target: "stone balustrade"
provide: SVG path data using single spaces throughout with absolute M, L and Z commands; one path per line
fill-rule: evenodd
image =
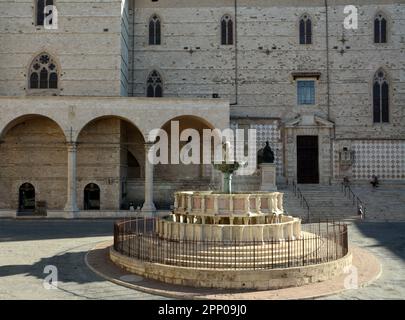
M 273 241 L 289 239 L 290 240 L 301 237 L 301 219 L 288 216 L 282 216 L 280 223 L 264 224 L 248 224 L 244 225 L 220 224 L 201 224 L 196 217 L 187 217 L 187 220 L 177 222 L 163 219 L 157 222 L 157 231 L 160 237 L 173 240 L 192 240 L 197 241 L 201 240 L 218 241 Z
M 211 192 L 191 192 L 184 191 L 175 193 L 174 212 L 179 222 L 182 215 L 186 214 L 195 216 L 222 217 L 253 217 L 273 215 L 278 215 L 284 213 L 283 204 L 283 193 L 277 192 L 234 193 L 232 194 L 226 194 Z

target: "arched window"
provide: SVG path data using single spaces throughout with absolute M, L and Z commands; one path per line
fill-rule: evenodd
M 85 187 L 84 192 L 84 210 L 100 210 L 100 189 L 98 185 L 94 183 L 90 183 Z
M 149 24 L 149 45 L 160 45 L 161 43 L 161 23 L 160 19 L 157 15 L 153 15 L 150 19 Z
M 36 0 L 36 25 L 44 25 L 45 16 L 45 12 L 44 11 L 46 6 L 53 5 L 55 1 L 51 0 Z M 50 25 L 52 25 L 52 18 L 49 22 Z
M 386 43 L 387 41 L 387 21 L 383 15 L 379 13 L 380 14 L 377 14 L 374 20 L 374 42 L 377 43 Z
M 221 19 L 221 45 L 232 45 L 233 43 L 233 23 L 232 19 L 230 15 L 224 15 Z
M 299 25 L 299 40 L 300 44 L 311 44 L 312 42 L 312 24 L 311 20 L 309 16 L 305 14 L 300 18 Z
M 56 64 L 53 58 L 49 54 L 45 53 L 40 53 L 33 61 L 30 67 L 29 74 L 29 89 L 58 89 L 58 69 Z
M 384 71 L 380 70 L 375 74 L 373 85 L 373 123 L 385 123 L 389 122 L 389 84 Z
M 161 77 L 159 73 L 155 70 L 149 74 L 147 81 L 147 97 L 162 97 L 163 95 L 163 85 Z

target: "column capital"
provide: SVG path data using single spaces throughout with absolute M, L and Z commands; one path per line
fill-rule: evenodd
M 144 144 L 145 148 L 146 148 L 150 149 L 155 143 L 151 141 L 146 141 Z
M 68 151 L 73 152 L 77 151 L 77 142 L 73 142 L 71 141 L 66 143 L 68 150 Z

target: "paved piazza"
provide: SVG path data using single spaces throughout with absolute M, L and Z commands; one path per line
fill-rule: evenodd
M 68 221 L 56 220 L 19 220 L 0 220 L 0 299 L 166 299 L 116 285 L 101 278 L 88 269 L 84 260 L 86 252 L 99 242 L 111 239 L 113 220 L 72 220 Z M 353 243 L 374 253 L 381 260 L 383 271 L 381 277 L 375 282 L 368 286 L 357 290 L 349 290 L 339 294 L 321 299 L 403 299 L 405 295 L 405 222 L 392 223 L 382 222 L 364 222 L 359 224 L 351 224 L 349 235 Z M 43 272 L 46 265 L 55 265 L 58 269 L 58 290 L 48 290 L 43 287 L 43 280 L 48 275 Z

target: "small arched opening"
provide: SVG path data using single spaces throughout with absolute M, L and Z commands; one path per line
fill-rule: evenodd
M 94 183 L 90 183 L 85 187 L 84 192 L 84 210 L 100 210 L 100 189 L 98 185 Z
M 25 183 L 20 186 L 19 191 L 19 212 L 31 212 L 35 211 L 35 189 L 33 185 L 29 183 Z

